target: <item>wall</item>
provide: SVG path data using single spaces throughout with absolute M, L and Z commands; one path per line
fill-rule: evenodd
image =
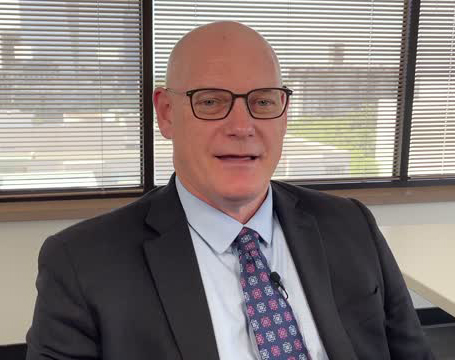
M 440 203 L 412 204 L 390 205 L 383 205 L 369 206 L 375 216 L 379 226 L 419 225 L 420 224 L 455 224 L 455 202 L 442 202 Z M 415 308 L 422 308 L 433 307 L 433 305 L 418 295 L 411 291 L 410 292 Z M 453 234 L 447 234 L 447 236 L 453 237 Z
M 76 222 L 75 220 L 59 221 L 8 222 L 0 223 L 0 282 L 1 286 L 0 309 L 0 345 L 4 344 L 24 342 L 26 332 L 31 322 L 36 292 L 34 285 L 37 272 L 37 256 L 42 243 L 46 237 Z M 377 219 L 380 226 L 423 224 L 432 224 L 455 223 L 455 202 L 438 203 L 370 206 Z M 427 307 L 432 305 L 413 293 L 415 307 Z

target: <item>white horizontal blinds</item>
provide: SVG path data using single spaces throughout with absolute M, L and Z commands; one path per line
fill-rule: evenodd
M 276 51 L 281 63 L 284 83 L 294 90 L 289 111 L 289 126 L 285 141 L 283 155 L 274 177 L 289 180 L 320 180 L 392 177 L 396 126 L 397 99 L 399 86 L 401 42 L 403 22 L 403 1 L 321 1 L 317 0 L 297 1 L 170 1 L 154 0 L 154 75 L 155 85 L 164 83 L 166 61 L 175 42 L 186 32 L 198 25 L 217 20 L 234 20 L 243 22 L 257 30 L 267 38 Z M 155 129 L 155 182 L 165 183 L 172 171 L 171 147 Z
M 45 1 L 1 0 L 0 5 L 0 192 L 32 190 L 136 188 L 141 186 L 141 103 L 141 5 L 139 0 L 77 1 Z
M 415 83 L 409 164 L 409 176 L 413 178 L 425 177 L 432 178 L 455 176 L 455 42 L 455 1 L 428 1 L 422 0 L 421 4 L 417 51 Z

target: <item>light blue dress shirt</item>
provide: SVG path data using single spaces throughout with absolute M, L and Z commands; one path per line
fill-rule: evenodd
M 329 360 L 319 335 L 310 309 L 279 222 L 273 211 L 272 189 L 270 185 L 267 197 L 255 214 L 245 225 L 209 205 L 196 197 L 186 190 L 176 176 L 176 185 L 179 197 L 186 215 L 204 287 L 213 326 L 220 360 L 258 360 L 259 356 L 253 332 L 248 323 L 240 280 L 239 263 L 236 252 L 231 245 L 241 230 L 245 226 L 257 231 L 265 242 L 260 242 L 260 247 L 272 271 L 278 272 L 289 296 L 288 301 L 292 308 L 308 349 L 313 360 Z

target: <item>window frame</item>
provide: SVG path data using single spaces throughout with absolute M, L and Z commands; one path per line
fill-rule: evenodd
M 403 191 L 410 191 L 415 195 L 420 187 L 425 195 L 425 201 L 430 201 L 427 196 L 432 192 L 427 189 L 435 186 L 435 193 L 440 193 L 439 189 L 443 187 L 447 188 L 445 195 L 446 201 L 455 200 L 455 176 L 430 179 L 410 179 L 408 175 L 408 169 L 410 146 L 412 113 L 415 77 L 420 7 L 420 0 L 404 0 L 403 31 L 401 51 L 403 60 L 400 76 L 401 81 L 399 86 L 397 104 L 397 118 L 396 135 L 400 140 L 394 151 L 395 165 L 392 177 L 387 179 L 375 178 L 367 178 L 348 180 L 287 181 L 292 184 L 318 190 L 334 192 L 341 195 L 353 193 L 362 198 L 365 190 L 371 191 L 376 189 L 377 194 L 384 194 L 384 189 L 390 189 L 397 194 Z M 141 21 L 142 47 L 142 94 L 143 98 L 142 113 L 142 154 L 143 188 L 120 189 L 112 188 L 108 190 L 70 190 L 66 189 L 51 192 L 43 190 L 24 190 L 12 192 L 0 193 L 0 202 L 10 202 L 17 203 L 35 201 L 93 200 L 130 198 L 142 195 L 157 187 L 154 183 L 154 164 L 153 105 L 152 101 L 153 89 L 153 50 L 151 45 L 153 37 L 153 0 L 142 0 L 142 17 Z M 408 202 L 405 197 L 399 197 L 403 203 Z M 422 199 L 418 195 L 415 199 Z M 372 203 L 367 199 L 366 203 Z

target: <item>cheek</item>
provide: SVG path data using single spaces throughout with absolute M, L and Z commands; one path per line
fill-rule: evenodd
M 175 113 L 174 115 L 173 130 L 175 135 L 174 137 L 175 141 L 177 141 L 180 148 L 185 147 L 194 135 L 191 132 L 194 127 L 192 123 L 192 119 L 189 118 L 185 111 L 182 110 Z
M 180 157 L 197 166 L 197 162 L 203 161 L 203 157 L 208 151 L 208 142 L 210 138 L 205 129 L 198 124 L 194 124 L 194 119 L 184 119 L 175 130 L 175 136 L 174 140 L 180 153 Z
M 286 132 L 286 128 L 287 127 L 276 124 L 278 125 L 272 129 L 269 130 L 266 135 L 266 139 L 268 150 L 274 153 L 275 154 L 281 153 L 282 146 L 283 144 L 284 136 Z
M 287 130 L 287 114 L 285 114 L 283 118 L 281 124 L 280 122 L 281 128 L 281 137 L 282 139 L 285 135 Z
M 278 131 L 277 131 L 274 143 L 274 145 L 276 148 L 276 153 L 279 155 L 281 155 L 283 144 L 285 134 L 287 129 L 286 122 L 282 123 Z

